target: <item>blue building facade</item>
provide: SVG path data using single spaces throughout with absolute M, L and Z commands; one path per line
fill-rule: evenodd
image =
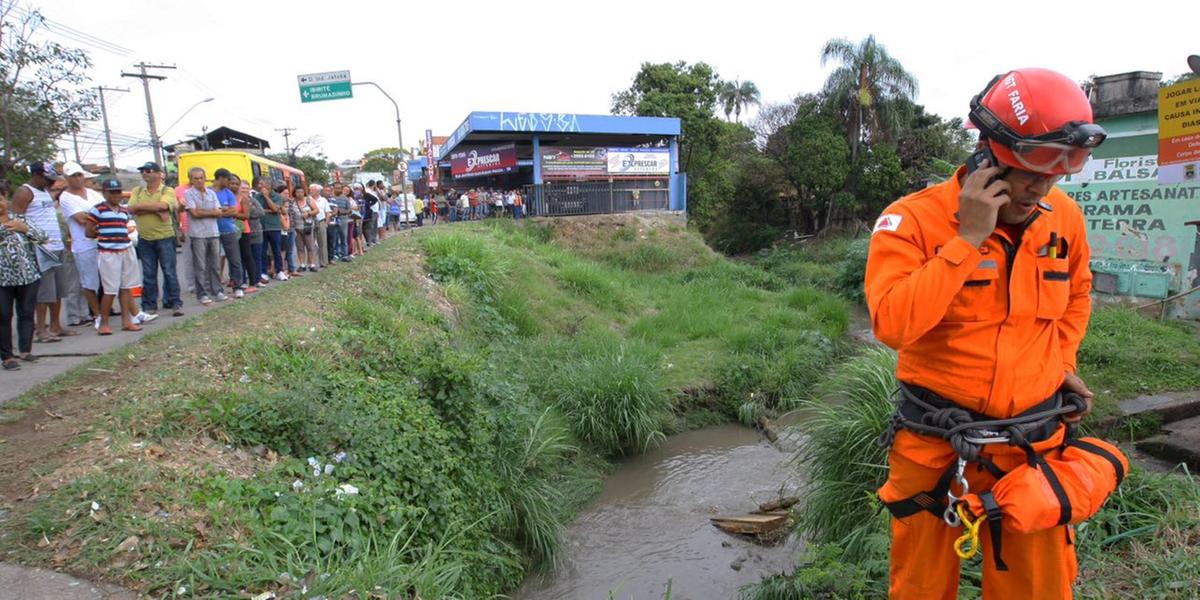
M 542 214 L 573 214 L 656 208 L 686 211 L 686 173 L 680 173 L 678 143 L 682 122 L 677 118 L 551 113 L 475 111 L 470 113 L 446 140 L 436 157 L 438 190 L 480 187 L 524 187 Z M 430 173 L 425 164 L 421 173 L 428 182 Z M 410 179 L 420 167 L 410 163 Z

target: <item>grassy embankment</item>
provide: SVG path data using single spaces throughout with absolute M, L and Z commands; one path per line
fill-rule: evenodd
M 848 319 L 847 305 L 829 294 L 718 257 L 686 230 L 631 218 L 607 218 L 585 225 L 557 222 L 558 229 L 495 223 L 440 228 L 390 240 L 360 261 L 265 292 L 105 356 L 20 400 L 1 431 L 0 481 L 11 510 L 0 520 L 0 550 L 6 558 L 129 585 L 157 596 L 224 597 L 270 590 L 331 597 L 385 591 L 388 596 L 485 598 L 515 587 L 528 570 L 554 566 L 562 527 L 597 488 L 611 457 L 639 452 L 673 430 L 739 417 L 746 421 L 805 397 L 838 353 Z
M 894 388 L 895 354 L 877 346 L 839 367 L 806 404 L 815 417 L 805 424 L 808 442 L 798 454 L 798 463 L 810 481 L 798 524 L 799 531 L 812 542 L 796 570 L 791 575 L 772 577 L 742 591 L 745 600 L 768 600 L 814 598 L 887 598 L 888 517 L 873 497 L 886 476 L 886 453 L 874 443 L 892 413 L 887 398 Z M 1099 514 L 1077 528 L 1081 578 L 1076 590 L 1080 598 L 1193 598 L 1200 575 L 1200 483 L 1181 466 L 1173 474 L 1154 473 L 1135 464 L 1133 471 Z M 1102 308 L 1095 310 L 1079 355 L 1079 372 L 1097 394 L 1096 412 L 1084 425 L 1117 414 L 1117 402 L 1138 394 L 1200 388 L 1200 340 L 1187 324 L 1156 322 L 1124 308 Z M 863 264 L 865 247 L 862 242 L 835 240 L 821 246 L 777 252 L 760 259 L 761 266 L 795 283 L 816 283 L 849 296 L 844 283 L 854 279 L 848 273 Z M 980 595 L 980 558 L 966 564 L 959 597 L 974 598 Z M 1154 423 L 1128 423 L 1128 435 L 1146 435 Z

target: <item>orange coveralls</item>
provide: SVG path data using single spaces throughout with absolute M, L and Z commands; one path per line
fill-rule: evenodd
M 1090 313 L 1091 276 L 1087 238 L 1080 207 L 1057 187 L 1043 199 L 1016 241 L 1000 227 L 978 249 L 957 235 L 957 213 L 962 168 L 953 179 L 897 200 L 882 213 L 872 234 L 865 280 L 865 292 L 876 338 L 898 351 L 897 379 L 935 392 L 961 406 L 999 419 L 1014 416 L 1049 398 L 1061 385 L 1065 371 L 1075 372 L 1077 349 L 1084 335 Z M 956 597 L 960 564 L 951 544 L 962 533 L 926 511 L 892 521 L 890 597 L 952 600 Z M 997 571 L 991 558 L 984 560 L 984 598 L 1070 598 L 1077 570 L 1071 530 L 1056 528 L 1032 534 L 1005 532 L 1002 553 L 1009 570 Z M 930 490 L 958 457 L 942 439 L 900 430 L 889 453 L 889 478 L 878 494 L 887 503 Z M 982 454 L 1006 472 L 1025 461 L 1022 449 L 992 444 Z M 987 471 L 970 464 L 965 472 L 972 492 L 988 491 L 996 480 Z M 1065 429 L 1061 425 L 1055 436 L 1033 446 L 1039 453 L 1061 445 Z M 981 544 L 986 554 L 990 548 L 990 531 L 981 529 Z M 1052 232 L 1058 241 L 1056 258 L 1048 250 Z

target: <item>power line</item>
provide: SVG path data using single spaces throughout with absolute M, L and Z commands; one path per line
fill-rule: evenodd
M 23 19 L 35 19 L 49 32 L 71 41 L 88 45 L 100 50 L 119 55 L 132 55 L 133 51 L 117 44 L 79 30 L 49 18 L 38 11 L 22 6 L 14 4 L 13 7 Z

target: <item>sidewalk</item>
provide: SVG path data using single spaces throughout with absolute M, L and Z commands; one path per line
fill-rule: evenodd
M 61 573 L 5 563 L 0 563 L 0 600 L 131 600 L 139 597 L 136 593 L 123 588 L 80 580 Z
M 159 318 L 152 322 L 143 324 L 141 332 L 128 332 L 120 330 L 120 317 L 110 317 L 110 324 L 114 334 L 110 336 L 99 336 L 93 326 L 81 326 L 68 329 L 81 333 L 79 336 L 67 337 L 56 343 L 33 343 L 33 353 L 39 360 L 33 363 L 21 362 L 21 369 L 16 371 L 0 371 L 0 406 L 29 390 L 48 381 L 76 366 L 110 350 L 136 342 L 142 336 L 187 320 L 209 310 L 236 301 L 232 299 L 222 303 L 215 302 L 207 307 L 202 306 L 193 298 L 185 299 L 185 317 L 172 317 L 169 310 L 159 311 Z M 268 291 L 278 282 L 259 292 Z

